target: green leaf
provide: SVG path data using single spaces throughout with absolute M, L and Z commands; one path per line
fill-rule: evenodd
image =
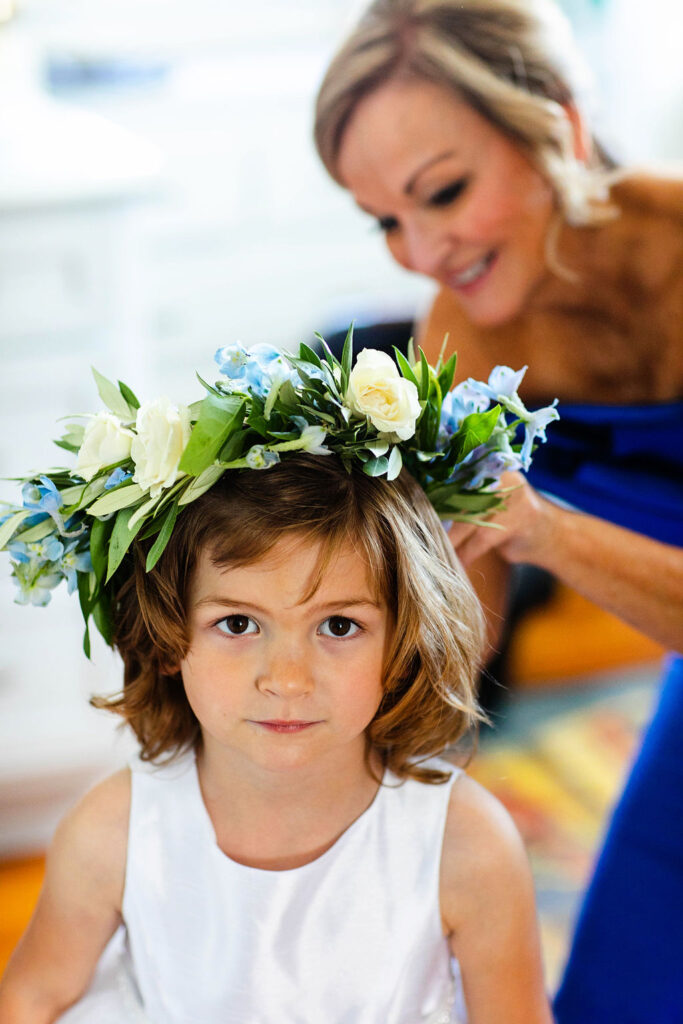
M 69 423 L 67 431 L 62 436 L 61 441 L 69 443 L 79 448 L 83 442 L 85 431 L 85 425 L 78 423 Z
M 414 339 L 411 337 L 408 341 L 406 350 L 407 352 L 407 359 L 411 365 L 415 365 L 416 359 L 414 344 Z
M 430 388 L 430 368 L 423 350 L 420 346 L 419 350 L 420 362 L 420 378 L 418 387 L 419 393 L 419 400 L 426 401 L 428 397 Z
M 81 484 L 65 489 L 61 491 L 63 500 L 68 509 L 68 514 L 72 514 L 77 511 L 88 506 L 92 502 L 105 492 L 106 488 L 105 486 L 109 473 L 97 477 L 88 484 Z
M 381 476 L 387 473 L 389 466 L 389 459 L 384 456 L 372 459 L 370 459 L 363 464 L 363 473 L 372 477 Z
M 129 529 L 133 529 L 138 521 L 143 521 L 154 516 L 160 511 L 160 507 L 163 500 L 163 493 L 149 499 L 134 510 L 128 525 Z
M 439 386 L 443 397 L 451 390 L 457 362 L 457 354 L 454 352 L 440 371 L 438 377 Z
M 241 396 L 228 395 L 219 397 L 210 393 L 203 401 L 197 421 L 192 430 L 188 444 L 182 456 L 179 466 L 180 471 L 197 477 L 214 462 L 228 437 L 241 423 L 245 402 Z
M 369 442 L 365 444 L 365 448 L 375 457 L 380 457 L 386 454 L 389 450 L 389 443 L 385 441 L 380 441 L 378 440 L 373 442 Z
M 72 453 L 77 454 L 80 448 L 80 445 L 76 445 L 68 441 L 64 440 L 56 440 L 52 443 L 64 450 L 68 451 Z
M 0 549 L 3 549 L 11 539 L 18 528 L 23 521 L 34 513 L 32 510 L 20 510 L 12 515 L 7 521 L 0 526 Z
M 309 346 L 302 342 L 299 347 L 299 359 L 311 363 L 319 369 L 322 369 L 322 363 L 318 355 Z
M 130 388 L 126 384 L 119 380 L 118 385 L 120 391 L 124 399 L 132 409 L 137 410 L 140 406 L 140 402 Z
M 387 479 L 391 481 L 397 478 L 401 471 L 402 465 L 402 459 L 400 449 L 398 446 L 394 446 L 391 451 L 388 462 Z
M 458 430 L 451 439 L 450 444 L 451 449 L 457 451 L 457 460 L 460 461 L 478 446 L 487 442 L 496 426 L 501 412 L 500 406 L 496 405 L 486 412 L 478 413 L 473 413 L 465 417 Z
M 226 397 L 217 387 L 212 385 L 207 382 L 201 377 L 199 373 L 196 373 L 196 376 L 199 382 L 205 389 L 208 393 L 220 398 L 221 397 Z
M 103 516 L 130 506 L 140 500 L 146 494 L 138 484 L 127 482 L 118 487 L 113 489 L 97 500 L 87 509 L 88 515 Z
M 146 563 L 146 572 L 150 572 L 161 556 L 170 538 L 178 513 L 179 503 L 177 499 L 169 509 L 165 517 L 162 527 L 156 540 L 148 553 Z
M 106 582 L 110 580 L 122 561 L 132 542 L 143 524 L 140 520 L 131 530 L 128 525 L 134 511 L 131 507 L 118 512 L 109 543 L 108 560 Z
M 137 417 L 135 408 L 131 407 L 121 393 L 118 387 L 102 375 L 93 367 L 92 371 L 98 390 L 100 397 L 107 408 L 121 419 L 125 421 L 133 420 Z
M 352 322 L 348 330 L 343 347 L 341 360 L 342 376 L 341 390 L 344 394 L 348 387 L 348 383 L 353 361 L 353 337 L 354 323 Z
M 224 473 L 224 467 L 220 465 L 212 465 L 205 470 L 200 476 L 194 479 L 178 500 L 178 504 L 181 506 L 188 504 L 199 497 L 213 486 Z
M 502 500 L 497 492 L 484 493 L 464 492 L 459 489 L 461 485 L 444 486 L 434 488 L 430 488 L 427 493 L 431 503 L 436 507 L 452 511 L 463 511 L 473 513 L 478 513 L 486 511 L 501 504 Z
M 290 380 L 286 379 L 280 387 L 278 394 L 279 405 L 287 411 L 295 414 L 299 412 L 299 402 L 294 388 Z
M 413 383 L 419 389 L 419 381 L 410 364 L 401 351 L 395 346 L 393 347 L 397 363 L 403 377 Z
M 91 599 L 92 594 L 91 587 L 91 580 L 94 579 L 94 574 L 77 572 L 77 582 L 79 601 L 81 610 L 85 623 L 85 628 L 83 646 L 86 657 L 90 658 L 91 652 L 90 638 L 88 624 L 92 606 Z
M 48 519 L 35 525 L 26 530 L 16 533 L 13 539 L 26 543 L 38 541 L 43 539 L 52 533 L 56 533 L 56 525 L 52 519 Z
M 276 380 L 267 396 L 264 408 L 264 412 L 263 414 L 266 421 L 269 420 L 279 392 L 281 389 L 284 381 L 280 380 Z
M 109 596 L 105 591 L 101 591 L 98 600 L 93 604 L 91 613 L 96 626 L 106 643 L 111 647 L 115 632 L 111 603 Z
M 338 360 L 332 352 L 322 335 L 315 331 L 315 336 L 317 337 L 321 344 L 326 363 L 332 368 L 338 367 L 341 371 L 341 365 Z
M 94 519 L 91 527 L 90 538 L 90 552 L 94 571 L 97 579 L 100 580 L 106 575 L 108 558 L 107 545 L 113 529 L 113 522 L 109 520 Z
M 422 416 L 420 420 L 420 436 L 422 441 L 421 448 L 425 451 L 432 452 L 436 447 L 440 422 L 440 405 L 438 410 L 431 402 L 427 402 Z

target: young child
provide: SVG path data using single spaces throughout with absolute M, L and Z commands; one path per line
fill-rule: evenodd
M 263 472 L 231 467 L 175 517 L 154 566 L 153 537 L 141 529 L 121 563 L 113 614 L 114 640 L 124 662 L 123 694 L 97 703 L 121 714 L 140 740 L 142 761 L 97 785 L 62 822 L 53 841 L 39 905 L 0 985 L 0 1024 L 219 1024 L 461 1024 L 550 1024 L 544 993 L 531 878 L 520 839 L 500 804 L 451 764 L 435 759 L 477 719 L 474 685 L 483 643 L 480 609 L 426 494 L 404 468 L 393 480 L 371 474 L 318 444 L 289 453 L 281 440 L 282 461 Z M 108 539 L 110 560 L 117 543 L 115 525 Z M 98 545 L 89 537 L 97 577 Z M 84 445 L 78 460 L 87 481 Z M 188 486 L 178 475 L 166 487 Z M 118 490 L 136 483 L 116 477 Z M 139 413 L 136 437 L 145 436 Z

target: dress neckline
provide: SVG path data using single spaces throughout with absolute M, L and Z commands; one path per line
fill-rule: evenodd
M 189 776 L 192 792 L 192 797 L 202 822 L 202 828 L 216 856 L 223 862 L 235 871 L 275 878 L 289 876 L 315 869 L 338 854 L 353 838 L 359 832 L 369 824 L 378 812 L 384 798 L 385 791 L 399 782 L 388 769 L 384 770 L 381 781 L 371 802 L 346 828 L 323 853 L 304 864 L 293 868 L 277 869 L 261 868 L 241 863 L 228 855 L 219 846 L 212 820 L 204 801 L 198 775 L 196 755 L 193 750 L 189 756 Z

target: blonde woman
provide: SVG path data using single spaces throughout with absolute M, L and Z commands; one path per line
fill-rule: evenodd
M 679 826 L 683 805 L 683 772 L 678 751 L 683 728 L 683 431 L 683 182 L 615 168 L 593 136 L 582 105 L 581 69 L 564 20 L 552 3 L 537 0 L 375 0 L 335 57 L 319 90 L 315 128 L 317 148 L 328 171 L 377 222 L 397 263 L 434 279 L 441 287 L 420 334 L 428 357 L 435 357 L 446 333 L 459 358 L 458 377 L 479 377 L 496 363 L 529 367 L 519 391 L 527 402 L 559 397 L 562 419 L 535 461 L 531 482 L 574 506 L 575 512 L 545 499 L 513 472 L 507 510 L 496 518 L 504 531 L 457 525 L 450 534 L 464 564 L 482 566 L 499 594 L 510 563 L 527 562 L 546 569 L 671 649 L 661 702 L 615 816 L 588 895 L 556 1009 L 560 1024 L 673 1021 L 683 1005 L 680 951 L 683 946 L 683 840 Z

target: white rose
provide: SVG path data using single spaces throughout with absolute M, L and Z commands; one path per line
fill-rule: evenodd
M 406 440 L 413 436 L 417 419 L 421 411 L 416 385 L 401 376 L 396 365 L 389 355 L 377 350 L 364 349 L 359 354 L 355 365 L 350 375 L 346 400 L 352 410 L 359 415 L 368 417 L 379 432 L 393 434 L 400 440 Z
M 133 433 L 123 427 L 119 418 L 110 412 L 100 412 L 91 419 L 85 430 L 82 444 L 78 453 L 76 466 L 77 472 L 87 481 L 89 481 L 102 469 L 130 457 Z
M 138 484 L 153 497 L 157 497 L 163 489 L 171 486 L 179 476 L 178 465 L 190 435 L 190 411 L 184 406 L 175 406 L 166 396 L 142 404 L 138 410 L 136 422 L 136 435 L 132 443 L 131 453 L 135 466 L 133 481 Z

